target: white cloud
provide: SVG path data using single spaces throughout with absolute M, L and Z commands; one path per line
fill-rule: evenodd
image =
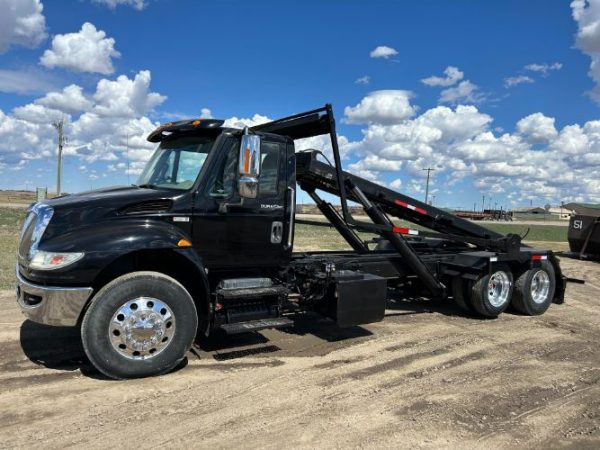
M 111 74 L 115 71 L 111 60 L 121 55 L 114 47 L 115 39 L 106 37 L 106 32 L 97 29 L 93 24 L 86 21 L 79 32 L 56 35 L 53 39 L 51 49 L 45 51 L 40 60 L 41 64 L 49 68 L 58 67 L 77 72 L 99 73 L 106 75 Z
M 365 76 L 357 78 L 355 81 L 356 84 L 360 84 L 367 85 L 370 83 L 370 76 L 366 75 Z
M 395 190 L 400 190 L 402 185 L 402 181 L 400 178 L 396 178 L 398 179 L 395 179 L 389 183 L 389 187 Z
M 146 141 L 146 137 L 157 125 L 145 115 L 166 98 L 149 90 L 150 73 L 142 70 L 132 80 L 122 75 L 115 80 L 100 80 L 94 93 L 85 93 L 81 87 L 76 85 L 69 85 L 61 91 L 54 91 L 25 105 L 15 108 L 10 115 L 0 110 L 0 167 L 24 167 L 28 160 L 52 157 L 56 150 L 56 132 L 52 126 L 52 122 L 62 119 L 66 120 L 65 131 L 67 142 L 64 151 L 65 157 L 76 156 L 86 166 L 97 161 L 114 161 L 116 166 L 123 157 L 128 143 L 131 174 L 139 173 L 150 156 L 155 145 Z
M 539 64 L 535 63 L 531 64 L 525 66 L 524 69 L 530 71 L 542 73 L 543 75 L 547 75 L 551 71 L 556 71 L 561 69 L 563 65 L 557 62 L 550 64 L 543 63 L 545 64 Z
M 400 90 L 381 90 L 372 92 L 362 99 L 361 102 L 353 107 L 346 107 L 344 111 L 347 123 L 353 123 L 357 124 L 362 123 L 391 123 L 406 119 L 415 114 L 415 108 L 410 104 L 410 100 L 413 95 L 410 91 Z
M 504 79 L 504 85 L 507 89 L 508 88 L 521 84 L 528 83 L 534 83 L 534 81 L 531 77 L 523 75 L 519 75 L 519 76 L 508 77 Z
M 43 42 L 47 37 L 43 7 L 40 0 L 2 0 L 0 3 L 1 14 L 0 15 L 0 53 L 6 52 L 11 45 L 20 45 L 32 48 L 37 46 Z
M 40 99 L 35 100 L 35 104 L 41 105 L 52 109 L 56 109 L 68 113 L 84 112 L 90 110 L 93 104 L 91 100 L 84 95 L 82 87 L 73 84 L 66 87 L 60 92 L 50 92 Z
M 527 71 L 542 75 L 544 77 L 548 76 L 550 71 L 556 71 L 562 68 L 562 63 L 554 62 L 556 63 L 548 64 L 547 63 L 541 64 L 535 63 L 526 65 L 523 69 Z M 509 88 L 521 84 L 530 84 L 536 81 L 530 76 L 521 74 L 519 75 L 512 76 L 504 79 L 504 84 L 505 88 Z
M 386 46 L 378 46 L 370 52 L 370 57 L 373 58 L 380 58 L 387 59 L 398 54 L 398 53 L 394 48 Z
M 265 116 L 258 114 L 254 114 L 252 118 L 239 118 L 235 117 L 235 116 L 225 120 L 223 127 L 239 128 L 250 127 L 261 124 L 271 121 L 271 119 Z
M 555 119 L 538 112 L 525 117 L 518 121 L 516 126 L 517 132 L 527 138 L 531 143 L 546 143 L 557 137 L 557 131 L 555 127 Z
M 13 110 L 14 117 L 30 123 L 41 124 L 48 124 L 59 120 L 65 116 L 65 114 L 58 110 L 47 108 L 38 104 L 28 104 L 23 106 L 18 107 Z
M 442 103 L 456 104 L 462 102 L 470 103 L 474 104 L 481 103 L 485 97 L 477 85 L 467 80 L 460 82 L 457 86 L 442 90 L 439 101 Z
M 14 70 L 0 69 L 0 92 L 24 94 L 36 94 L 46 92 L 54 88 L 54 80 L 46 74 L 36 70 Z
M 444 71 L 445 77 L 433 76 L 428 77 L 421 80 L 422 83 L 428 86 L 440 86 L 447 87 L 455 84 L 459 81 L 463 79 L 464 73 L 456 67 L 452 66 L 448 66 Z
M 386 159 L 374 154 L 367 155 L 368 156 L 356 163 L 348 165 L 351 171 L 361 171 L 365 170 L 374 171 L 386 172 L 391 171 L 399 171 L 403 165 L 401 161 L 390 160 Z
M 587 1 L 583 0 L 574 0 L 571 4 L 573 18 L 577 21 L 578 29 L 576 39 L 576 46 L 591 58 L 589 76 L 593 79 L 596 84 L 591 92 L 591 96 L 596 102 L 600 104 L 600 2 L 596 0 Z
M 208 108 L 202 108 L 200 118 L 212 119 L 213 117 L 211 110 Z
M 560 130 L 555 129 L 555 119 L 536 112 L 517 121 L 514 133 L 494 132 L 492 117 L 482 113 L 474 106 L 459 105 L 453 109 L 443 106 L 432 108 L 415 117 L 398 119 L 384 124 L 369 122 L 362 131 L 363 137 L 360 141 L 347 143 L 346 148 L 355 161 L 347 167 L 354 173 L 368 175 L 369 179 L 378 179 L 384 172 L 399 172 L 393 179 L 408 192 L 419 193 L 424 167 L 436 167 L 436 182 L 449 186 L 466 177 L 470 179 L 474 188 L 487 193 L 511 193 L 511 201 L 519 202 L 528 197 L 553 203 L 570 200 L 600 202 L 600 140 L 600 120 L 566 126 Z M 405 176 L 412 177 L 412 181 L 401 184 Z
M 135 9 L 140 10 L 144 9 L 147 5 L 147 0 L 92 0 L 96 3 L 105 5 L 114 10 L 117 6 L 123 5 L 132 7 Z
M 149 88 L 151 77 L 151 73 L 147 70 L 143 70 L 138 73 L 133 80 L 121 74 L 116 80 L 103 79 L 99 81 L 93 98 L 96 103 L 94 107 L 94 112 L 99 115 L 113 117 L 133 117 L 142 115 L 147 113 L 164 101 L 166 97 L 154 92 L 149 92 Z

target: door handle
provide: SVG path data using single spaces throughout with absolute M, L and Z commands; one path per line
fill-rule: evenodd
M 272 221 L 271 234 L 271 239 L 270 239 L 272 244 L 279 244 L 282 242 L 283 234 L 283 225 L 281 221 L 274 221 L 273 223 Z

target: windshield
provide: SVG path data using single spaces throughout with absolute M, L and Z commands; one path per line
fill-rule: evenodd
M 170 140 L 162 142 L 154 153 L 137 181 L 137 185 L 151 187 L 169 188 L 183 190 L 191 189 L 200 171 L 215 140 L 215 137 L 202 137 L 194 136 Z

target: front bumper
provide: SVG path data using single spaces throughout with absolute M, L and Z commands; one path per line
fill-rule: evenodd
M 23 279 L 20 275 L 18 265 L 16 271 L 17 288 L 16 286 L 17 302 L 24 315 L 30 320 L 39 323 L 56 326 L 75 326 L 86 303 L 94 290 L 90 287 L 76 287 L 78 288 L 41 286 L 33 284 Z

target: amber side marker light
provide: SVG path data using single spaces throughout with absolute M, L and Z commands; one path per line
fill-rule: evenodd
M 190 247 L 192 246 L 191 242 L 186 239 L 180 239 L 177 244 L 178 247 Z
M 246 148 L 244 156 L 244 171 L 247 175 L 250 171 L 250 153 L 251 153 L 249 148 Z
M 192 123 L 193 126 L 197 126 L 201 124 L 201 121 L 199 120 L 194 120 Z

